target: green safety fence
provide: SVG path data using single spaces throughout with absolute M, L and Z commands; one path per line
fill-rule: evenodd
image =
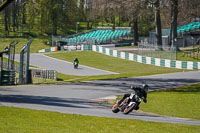
M 143 56 L 126 52 L 121 52 L 117 50 L 113 50 L 108 48 L 104 48 L 100 46 L 94 45 L 92 48 L 93 51 L 97 52 L 111 56 L 117 57 L 123 59 L 129 60 L 141 63 L 154 65 L 157 66 L 172 68 L 183 69 L 191 69 L 189 70 L 196 69 L 200 69 L 200 62 L 182 61 L 173 60 L 158 58 Z M 105 52 L 108 51 L 110 52 Z

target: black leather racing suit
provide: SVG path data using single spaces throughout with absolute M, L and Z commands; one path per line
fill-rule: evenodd
M 145 103 L 147 102 L 147 93 L 144 89 L 143 87 L 139 87 L 135 86 L 137 87 L 130 87 L 135 91 L 132 93 L 136 94 L 134 95 L 132 100 L 137 103 L 136 104 L 135 110 L 138 110 L 139 109 L 139 105 L 141 102 L 140 98 L 141 100 L 142 98 Z M 121 104 L 122 101 L 131 95 L 131 93 L 127 94 L 126 93 L 123 97 L 118 103 Z M 138 96 L 135 96 L 136 95 Z
M 78 67 L 79 61 L 77 57 L 76 59 L 75 57 L 74 61 L 73 65 L 74 63 L 74 69 L 77 64 Z

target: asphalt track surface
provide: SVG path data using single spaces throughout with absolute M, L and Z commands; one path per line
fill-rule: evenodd
M 126 78 L 110 80 L 100 80 L 88 82 L 83 82 L 66 84 L 42 85 L 14 86 L 0 87 L 0 105 L 3 106 L 17 107 L 33 109 L 38 110 L 42 110 L 73 114 L 77 114 L 84 115 L 102 117 L 116 118 L 129 119 L 136 119 L 140 120 L 157 122 L 172 123 L 181 124 L 196 125 L 200 125 L 200 121 L 198 121 L 182 118 L 169 117 L 150 114 L 137 112 L 132 112 L 126 116 L 120 112 L 116 114 L 112 113 L 111 108 L 106 106 L 101 105 L 98 101 L 101 99 L 106 99 L 106 97 L 109 97 L 131 92 L 130 87 L 132 85 L 140 85 L 146 83 L 150 85 L 151 91 L 163 89 L 174 88 L 181 86 L 195 83 L 200 82 L 200 72 L 198 71 L 196 72 L 192 72 L 178 73 L 149 76 L 134 78 Z
M 60 73 L 69 75 L 84 76 L 90 76 L 101 75 L 118 74 L 113 72 L 98 69 L 86 66 L 80 65 L 78 69 L 74 69 L 73 64 L 70 62 L 65 61 L 49 57 L 43 54 L 30 54 L 30 65 L 39 67 L 44 69 L 51 70 L 55 70 Z M 20 60 L 20 56 L 18 55 L 16 55 L 15 58 L 16 61 L 18 61 Z M 81 64 L 81 60 L 80 63 Z

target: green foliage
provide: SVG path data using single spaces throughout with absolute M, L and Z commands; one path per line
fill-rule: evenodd
M 192 52 L 192 51 L 191 49 L 191 54 L 189 53 L 187 54 L 186 52 L 184 56 L 183 57 L 184 51 L 178 51 L 177 54 L 177 60 L 186 61 L 200 62 L 200 55 L 199 54 L 196 53 L 198 52 Z M 198 58 L 197 57 L 198 54 Z
M 141 16 L 143 17 L 139 17 L 138 27 L 138 31 L 141 36 L 148 36 L 149 35 L 149 31 L 152 30 L 151 23 L 152 22 L 148 22 L 150 21 L 145 17 Z
M 12 41 L 16 41 L 19 42 L 16 46 L 16 53 L 18 54 L 20 53 L 20 49 L 28 42 L 29 38 L 0 38 L 0 51 L 3 51 L 6 46 L 10 46 L 9 45 Z M 33 41 L 31 45 L 31 50 L 30 48 L 31 53 L 36 53 L 40 50 L 45 48 L 49 48 L 51 46 L 47 45 L 46 46 L 46 42 L 50 40 L 48 38 L 44 39 L 46 38 L 34 38 L 32 39 Z
M 8 26 L 10 36 L 17 36 L 23 36 L 23 34 L 27 32 L 31 35 L 32 34 L 36 35 L 36 36 L 57 34 L 64 35 L 68 34 L 68 32 L 75 28 L 77 20 L 78 21 L 79 21 L 80 13 L 79 15 L 79 10 L 77 6 L 77 0 L 67 0 L 69 1 L 63 0 L 26 0 L 26 2 L 22 1 L 14 1 L 12 5 L 11 3 L 8 7 L 7 12 L 9 27 Z M 2 28 L 1 32 L 0 30 L 0 35 L 5 35 L 4 28 L 4 17 L 5 13 L 3 11 L 0 15 L 0 19 L 1 17 L 2 21 L 0 24 L 0 29 Z
M 41 35 L 45 33 L 49 35 L 56 34 L 54 35 L 58 34 L 67 33 L 65 32 L 69 30 L 68 29 L 74 28 L 75 23 L 78 18 L 77 19 L 78 10 L 76 4 L 76 0 L 67 0 L 69 1 L 61 0 L 43 0 L 37 1 L 29 0 L 27 4 L 26 5 L 27 13 L 26 15 L 28 23 L 27 22 L 28 27 L 32 27 L 31 28 L 39 31 L 40 32 L 36 34 L 41 34 Z M 34 25 L 34 21 L 36 22 Z M 32 26 L 36 25 L 35 26 L 35 27 Z
M 56 35 L 61 35 L 65 36 L 67 35 L 74 34 L 76 29 L 76 22 L 83 22 L 84 25 L 81 24 L 79 28 L 79 33 L 89 29 L 95 28 L 98 26 L 113 26 L 113 18 L 115 18 L 115 26 L 118 26 L 120 21 L 120 26 L 128 26 L 131 20 L 130 15 L 120 12 L 120 20 L 119 19 L 119 13 L 113 13 L 113 11 L 108 11 L 107 8 L 105 13 L 101 8 L 105 6 L 103 2 L 95 8 L 96 5 L 92 2 L 88 2 L 88 8 L 86 9 L 84 8 L 83 1 L 81 1 L 82 6 L 78 6 L 77 0 L 31 0 L 23 0 L 21 1 L 14 1 L 14 3 L 9 5 L 7 12 L 8 20 L 8 28 L 9 32 L 4 30 L 4 17 L 5 13 L 3 11 L 0 15 L 1 20 L 2 18 L 2 23 L 0 23 L 0 35 L 4 35 L 9 33 L 9 36 L 21 36 L 28 35 L 33 37 L 40 36 L 44 36 L 48 35 L 49 36 L 53 34 Z M 149 23 L 145 20 L 141 19 L 140 29 L 141 31 L 141 35 L 146 35 L 149 28 Z M 90 23 L 87 26 L 87 20 Z M 107 13 L 109 12 L 109 15 Z
M 65 114 L 53 112 L 41 111 L 36 111 L 27 109 L 13 108 L 0 106 L 0 132 L 5 133 L 16 132 L 25 133 L 29 132 L 30 133 L 39 133 L 37 132 L 46 133 L 117 133 L 115 132 L 124 133 L 132 132 L 143 133 L 167 133 L 171 132 L 176 133 L 198 133 L 200 130 L 200 126 L 195 126 L 175 124 L 148 122 L 136 120 L 131 120 L 111 118 L 95 117 L 89 116 L 85 116 L 70 114 Z

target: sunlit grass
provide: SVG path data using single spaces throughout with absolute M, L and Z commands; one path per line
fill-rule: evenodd
M 154 92 L 150 92 L 148 95 L 148 103 L 146 104 L 142 103 L 141 106 L 141 110 L 147 112 L 152 112 L 157 114 L 170 116 L 177 117 L 189 118 L 196 119 L 200 120 L 200 84 L 194 84 L 196 85 L 192 85 L 178 88 L 179 89 L 164 91 Z
M 109 56 L 98 53 L 91 51 L 83 51 L 75 52 L 71 51 L 73 52 L 62 52 L 45 54 L 49 56 L 71 62 L 73 62 L 74 58 L 77 57 L 78 57 L 80 64 L 96 68 L 114 72 L 118 73 L 120 74 L 112 75 L 105 75 L 102 77 L 109 78 L 130 77 L 150 75 L 166 73 L 179 72 L 182 70 L 176 69 L 167 68 L 161 67 L 156 67 L 156 66 L 139 63 L 132 61 L 125 60 Z M 100 78 L 102 76 L 91 76 L 94 77 L 98 77 Z
M 97 117 L 85 116 L 70 114 L 65 114 L 52 112 L 42 111 L 37 111 L 26 109 L 15 108 L 5 107 L 0 106 L 0 132 L 5 133 L 15 132 L 22 133 L 39 133 L 37 132 L 46 133 L 117 133 L 115 132 L 124 133 L 132 132 L 143 133 L 167 133 L 171 132 L 176 133 L 198 133 L 200 130 L 200 126 L 195 126 L 175 124 L 148 122 L 137 120 L 131 120 L 121 119 L 109 118 Z

